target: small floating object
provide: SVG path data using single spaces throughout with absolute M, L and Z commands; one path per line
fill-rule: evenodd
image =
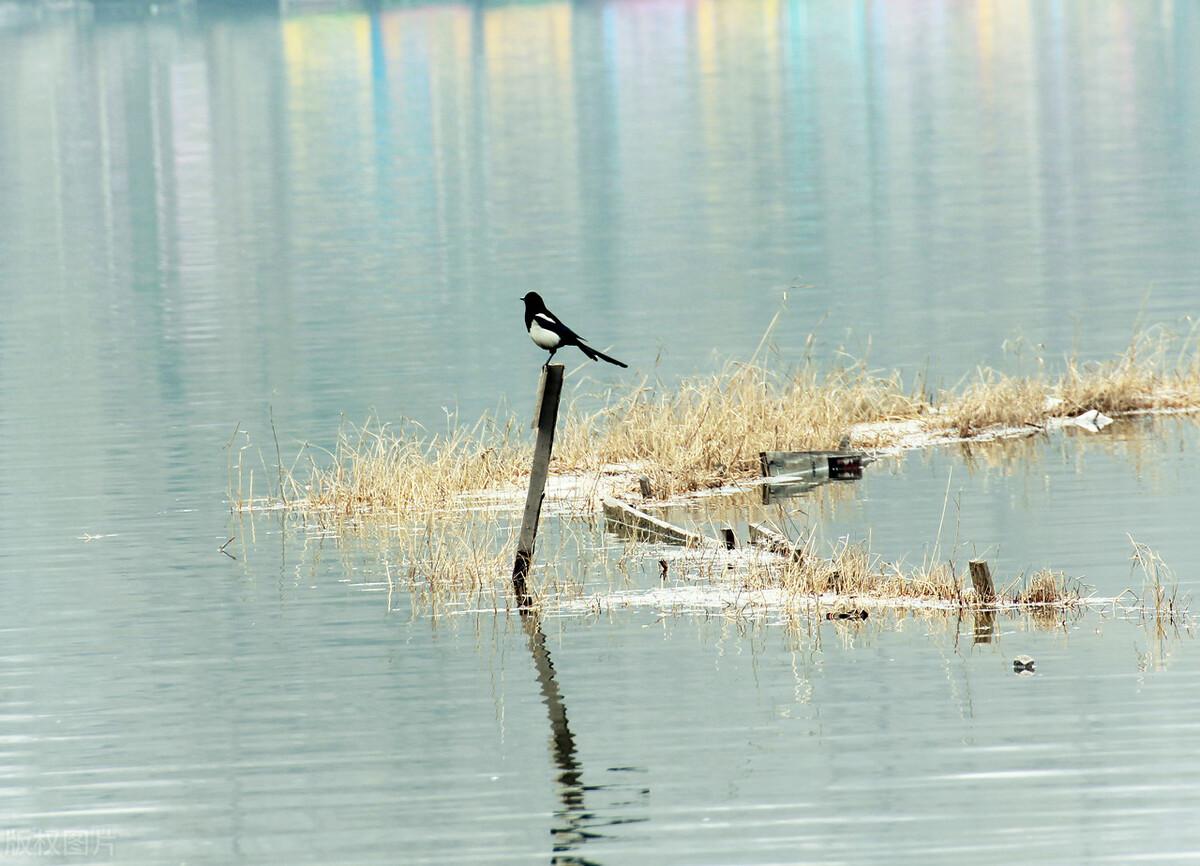
M 1035 659 L 1026 655 L 1022 655 L 1016 657 L 1013 661 L 1013 671 L 1017 674 L 1035 674 Z
M 822 478 L 839 479 L 861 479 L 864 466 L 874 459 L 864 451 L 838 450 L 834 451 L 771 451 L 759 452 L 762 477 L 774 477 L 796 481 Z
M 771 481 L 762 485 L 763 503 L 770 504 L 805 494 L 816 487 L 834 480 L 854 480 L 862 478 L 864 466 L 874 459 L 865 452 L 841 449 L 836 451 L 782 451 L 760 452 L 760 467 L 763 478 Z
M 1113 423 L 1113 419 L 1107 416 L 1095 409 L 1092 409 L 1072 419 L 1075 425 L 1090 432 L 1098 432 L 1109 425 Z

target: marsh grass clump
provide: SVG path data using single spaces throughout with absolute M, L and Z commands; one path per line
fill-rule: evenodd
M 717 550 L 693 550 L 684 556 L 694 576 L 714 583 L 733 581 L 738 588 L 750 591 L 779 590 L 792 599 L 836 596 L 843 599 L 910 600 L 918 604 L 933 603 L 942 608 L 1006 609 L 1011 608 L 1072 609 L 1085 601 L 1082 583 L 1059 572 L 1045 569 L 1017 577 L 992 601 L 985 601 L 964 586 L 965 570 L 960 570 L 953 561 L 925 560 L 915 566 L 885 560 L 871 551 L 868 543 L 842 539 L 822 555 L 811 532 L 800 544 L 798 553 L 793 559 L 763 552 L 731 563 Z
M 501 484 L 516 484 L 528 470 L 530 449 L 517 434 L 515 419 L 509 418 L 502 424 L 487 416 L 471 428 L 450 427 L 445 434 L 428 436 L 420 427 L 394 428 L 372 419 L 360 426 L 344 426 L 332 451 L 325 452 L 323 461 L 310 455 L 301 477 L 294 468 L 287 475 L 285 502 L 305 510 L 352 514 L 376 511 L 415 513 L 451 508 L 459 504 L 460 497 L 467 492 L 487 490 Z
M 842 542 L 827 560 L 812 556 L 787 565 L 781 575 L 781 586 L 789 593 L 795 595 L 816 595 L 834 593 L 838 595 L 880 598 L 901 598 L 961 602 L 963 598 L 961 583 L 950 565 L 939 563 L 927 563 L 914 567 L 906 567 L 900 563 L 886 561 L 870 552 L 865 545 Z
M 1045 361 L 1038 357 L 1036 374 L 1024 376 L 1006 375 L 990 369 L 977 370 L 976 379 L 960 389 L 943 392 L 940 400 L 943 416 L 959 436 L 967 437 L 993 427 L 1043 426 L 1051 417 L 1072 417 L 1094 408 L 1110 416 L 1151 409 L 1200 408 L 1200 347 L 1194 326 L 1186 338 L 1175 337 L 1159 327 L 1135 333 L 1125 351 L 1111 360 L 1085 362 L 1073 355 L 1066 360 L 1063 372 L 1057 376 L 1047 375 Z
M 833 449 L 842 444 L 888 448 L 912 434 L 969 437 L 1000 428 L 1044 426 L 1051 419 L 1097 409 L 1110 415 L 1150 409 L 1200 409 L 1200 348 L 1194 327 L 1185 339 L 1172 338 L 1163 328 L 1136 335 L 1125 352 L 1110 361 L 1085 363 L 1070 357 L 1059 377 L 1049 375 L 1041 358 L 1033 374 L 1014 377 L 983 368 L 970 382 L 929 396 L 924 388 L 908 389 L 897 373 L 882 375 L 857 362 L 822 373 L 809 362 L 790 372 L 773 371 L 758 363 L 730 364 L 714 375 L 689 378 L 672 387 L 644 380 L 625 393 L 608 394 L 598 412 L 569 407 L 560 423 L 550 476 L 646 475 L 658 499 L 690 493 L 757 477 L 760 451 Z M 415 425 L 396 428 L 371 420 L 361 426 L 346 426 L 331 450 L 305 448 L 289 470 L 263 462 L 259 475 L 273 488 L 265 500 L 254 498 L 254 473 L 243 469 L 241 448 L 230 468 L 230 496 L 235 508 L 251 510 L 265 506 L 311 511 L 408 513 L 462 507 L 467 496 L 501 488 L 517 490 L 527 477 L 531 447 L 523 424 L 516 419 L 486 416 L 470 428 L 451 423 L 443 434 L 431 435 Z
M 748 590 L 779 589 L 790 597 L 831 595 L 881 599 L 906 599 L 971 604 L 971 596 L 964 594 L 960 576 L 951 563 L 925 562 L 917 566 L 906 566 L 902 563 L 886 561 L 872 552 L 866 543 L 857 543 L 844 539 L 832 547 L 827 555 L 821 555 L 812 533 L 800 545 L 799 554 L 793 558 L 766 556 L 752 558 L 734 572 L 739 585 Z M 713 579 L 721 579 L 721 570 L 713 568 L 701 573 Z M 711 558 L 713 554 L 705 552 L 695 556 Z
M 644 384 L 591 417 L 569 417 L 559 456 L 565 466 L 587 470 L 611 464 L 640 466 L 659 495 L 668 496 L 712 487 L 757 475 L 761 450 L 834 449 L 852 425 L 864 421 L 911 417 L 921 411 L 921 397 L 906 393 L 898 374 L 882 378 L 858 364 L 821 375 L 808 366 L 790 375 L 780 375 L 753 364 L 730 364 L 715 375 L 684 380 L 676 388 L 648 388 Z
M 1084 600 L 1082 584 L 1076 579 L 1068 578 L 1064 573 L 1042 568 L 1025 578 L 1019 576 L 1016 582 L 1019 588 L 1009 594 L 1012 604 L 1025 611 L 1037 626 L 1048 629 L 1059 626 L 1063 621 L 1063 613 L 1078 608 Z
M 1043 423 L 1048 415 L 1049 383 L 1039 379 L 1003 375 L 991 369 L 982 369 L 977 372 L 977 379 L 957 393 L 944 394 L 944 419 L 957 435 L 965 438 L 991 427 L 1019 427 Z
M 1154 408 L 1195 408 L 1200 401 L 1200 345 L 1196 341 L 1196 326 L 1186 339 L 1178 342 L 1160 328 L 1137 333 L 1124 353 L 1110 361 L 1082 362 L 1076 357 L 1070 358 L 1056 388 L 1061 404 L 1056 411 L 1070 416 L 1095 408 L 1109 415 Z
M 1187 615 L 1188 599 L 1181 594 L 1177 578 L 1158 553 L 1147 545 L 1128 536 L 1134 551 L 1131 555 L 1131 572 L 1141 572 L 1142 586 L 1140 596 L 1141 608 L 1147 615 L 1151 615 L 1160 631 L 1168 624 L 1174 625 L 1184 621 Z
M 505 585 L 510 576 L 515 548 L 515 534 L 511 526 L 501 526 L 494 520 L 471 519 L 450 521 L 440 517 L 429 516 L 420 526 L 398 528 L 394 541 L 389 547 L 389 553 L 394 559 L 388 568 L 389 582 L 394 578 L 412 587 L 419 587 L 438 598 L 460 595 L 477 595 L 485 590 Z
M 1068 578 L 1062 573 L 1043 568 L 1029 576 L 1024 586 L 1012 593 L 1013 603 L 1024 606 L 1039 605 L 1057 605 L 1072 604 L 1080 600 L 1082 596 L 1081 585 L 1076 581 Z

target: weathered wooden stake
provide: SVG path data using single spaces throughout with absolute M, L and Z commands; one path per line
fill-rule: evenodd
M 543 368 L 538 391 L 538 398 L 534 416 L 537 432 L 528 491 L 512 576 L 514 592 L 520 609 L 532 607 L 532 597 L 528 590 L 527 579 L 533 555 L 544 492 L 552 450 L 565 367 L 560 364 L 552 364 Z
M 989 603 L 995 601 L 995 591 L 989 566 L 985 560 L 970 560 L 969 567 L 973 586 L 977 596 L 982 602 Z

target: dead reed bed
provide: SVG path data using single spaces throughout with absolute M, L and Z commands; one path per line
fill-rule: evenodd
M 898 374 L 879 376 L 860 364 L 822 374 L 809 366 L 786 376 L 753 364 L 730 364 L 714 375 L 683 380 L 677 387 L 639 387 L 588 418 L 569 417 L 560 456 L 564 466 L 592 472 L 609 465 L 637 465 L 659 495 L 667 496 L 710 488 L 757 476 L 759 469 L 759 452 L 770 450 L 807 450 L 835 448 L 854 425 L 864 422 L 918 417 L 925 409 L 919 395 L 907 392 Z
M 952 560 L 940 561 L 927 560 L 915 565 L 889 561 L 872 552 L 868 543 L 842 540 L 822 555 L 812 532 L 791 557 L 752 556 L 733 569 L 732 578 L 740 588 L 748 590 L 778 589 L 788 599 L 803 597 L 835 597 L 845 599 L 902 600 L 956 607 L 1072 607 L 1086 598 L 1082 582 L 1048 569 L 1015 575 L 999 587 L 995 600 L 980 599 L 969 585 L 967 571 Z M 690 565 L 700 577 L 715 582 L 730 581 L 729 567 L 720 553 L 699 550 L 690 552 Z
M 600 476 L 647 475 L 657 497 L 667 498 L 757 477 L 760 451 L 832 449 L 844 444 L 877 449 L 944 437 L 975 437 L 998 429 L 1039 427 L 1093 408 L 1110 415 L 1151 410 L 1200 408 L 1200 347 L 1195 328 L 1184 338 L 1158 328 L 1138 333 L 1124 352 L 1109 361 L 1085 362 L 1071 356 L 1055 377 L 1040 358 L 1032 375 L 1014 376 L 983 368 L 957 386 L 936 392 L 906 386 L 898 373 L 881 374 L 859 363 L 821 372 L 811 364 L 783 373 L 756 363 L 730 363 L 715 374 L 686 379 L 672 386 L 646 379 L 592 413 L 569 407 L 560 423 L 551 475 L 577 477 L 581 491 Z M 393 427 L 374 421 L 345 428 L 331 450 L 304 448 L 289 469 L 262 464 L 258 478 L 269 478 L 267 495 L 255 496 L 253 476 L 243 465 L 243 448 L 230 468 L 232 505 L 241 511 L 268 507 L 312 511 L 405 513 L 463 507 L 464 498 L 487 490 L 519 490 L 528 472 L 530 445 L 522 422 L 488 416 L 471 427 L 453 427 L 435 436 L 416 426 Z
M 258 478 L 267 478 L 262 496 L 255 496 L 254 473 L 244 465 L 245 446 L 237 451 L 236 463 L 231 460 L 231 503 L 235 510 L 250 511 L 276 508 L 347 516 L 375 513 L 425 513 L 461 508 L 463 495 L 519 483 L 528 472 L 530 449 L 518 434 L 514 417 L 500 422 L 488 415 L 470 428 L 452 426 L 445 433 L 431 434 L 417 425 L 391 426 L 371 417 L 360 425 L 345 423 L 331 450 L 304 445 L 289 469 L 280 470 L 278 485 L 273 484 L 275 473 L 263 466 Z
M 1005 375 L 989 369 L 978 370 L 974 379 L 959 390 L 942 394 L 942 412 L 961 436 L 968 436 L 994 426 L 1042 426 L 1052 417 L 1072 417 L 1093 409 L 1112 416 L 1141 411 L 1200 407 L 1200 344 L 1196 325 L 1182 338 L 1160 327 L 1137 332 L 1124 352 L 1109 360 L 1084 362 L 1076 355 L 1069 356 L 1059 376 L 1046 375 L 1046 364 L 1043 358 L 1036 358 L 1037 373 L 1030 376 Z

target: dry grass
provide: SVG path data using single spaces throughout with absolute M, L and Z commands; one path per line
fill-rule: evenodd
M 902 563 L 887 562 L 874 555 L 863 545 L 841 543 L 827 560 L 816 556 L 810 549 L 799 562 L 789 562 L 780 574 L 780 586 L 789 593 L 806 595 L 832 593 L 854 597 L 908 598 L 966 603 L 970 597 L 964 594 L 960 578 L 948 563 L 926 563 L 913 567 L 905 567 Z
M 396 429 L 371 418 L 361 426 L 344 426 L 333 449 L 320 454 L 320 460 L 307 445 L 289 470 L 284 472 L 279 489 L 269 492 L 265 499 L 254 498 L 253 473 L 243 469 L 240 451 L 236 467 L 237 493 L 232 497 L 235 509 L 246 510 L 280 505 L 295 510 L 349 515 L 376 512 L 424 513 L 459 506 L 463 493 L 483 491 L 505 484 L 517 484 L 528 471 L 531 448 L 520 440 L 514 418 L 501 424 L 486 416 L 472 428 L 451 428 L 446 434 L 430 435 L 417 426 Z
M 569 416 L 558 457 L 567 468 L 594 471 L 608 464 L 638 465 L 649 478 L 655 491 L 668 495 L 709 488 L 758 475 L 760 451 L 833 449 L 855 423 L 915 417 L 923 411 L 921 398 L 907 393 L 897 374 L 882 378 L 857 365 L 822 375 L 808 367 L 790 376 L 780 376 L 760 366 L 734 364 L 711 376 L 688 379 L 671 389 L 639 388 L 591 417 Z
M 1069 580 L 1060 572 L 1043 569 L 1032 574 L 1024 587 L 1016 591 L 1012 596 L 1013 603 L 1020 605 L 1059 605 L 1079 600 L 1081 595 L 1079 585 Z
M 1094 408 L 1110 416 L 1147 409 L 1196 408 L 1200 403 L 1200 351 L 1194 327 L 1186 338 L 1174 337 L 1162 328 L 1156 328 L 1136 333 L 1126 350 L 1114 359 L 1098 362 L 1083 362 L 1074 356 L 1068 358 L 1063 373 L 1055 378 L 1045 374 L 1045 361 L 1038 359 L 1039 375 L 1019 377 L 1003 375 L 987 368 L 979 371 L 975 380 L 960 391 L 942 394 L 943 412 L 961 436 L 968 436 L 995 425 L 1009 426 L 1042 425 L 1051 417 L 1071 417 Z
M 961 437 L 967 437 L 992 427 L 1017 427 L 1040 424 L 1053 413 L 1049 410 L 1051 385 L 1044 380 L 1031 378 L 1006 376 L 989 369 L 984 369 L 977 372 L 977 379 L 956 393 L 942 393 L 942 421 Z
M 1133 548 L 1131 556 L 1131 572 L 1140 571 L 1142 578 L 1142 589 L 1139 595 L 1141 609 L 1151 616 L 1160 632 L 1164 632 L 1167 625 L 1176 625 L 1186 620 L 1188 601 L 1181 593 L 1176 577 L 1158 553 L 1145 544 L 1137 541 L 1130 536 L 1129 540 Z
M 495 520 L 471 519 L 450 522 L 430 515 L 421 526 L 399 528 L 388 548 L 391 561 L 385 563 L 389 584 L 394 580 L 413 588 L 419 588 L 437 597 L 474 596 L 505 584 L 510 579 L 515 548 L 515 535 L 511 526 L 501 526 Z
M 504 610 L 515 607 L 511 580 L 520 522 L 505 510 L 483 509 L 470 511 L 430 512 L 397 521 L 349 516 L 329 511 L 306 514 L 292 512 L 285 517 L 287 535 L 300 537 L 315 576 L 319 562 L 329 554 L 343 557 L 341 573 L 378 590 L 386 586 L 391 610 L 393 597 L 403 593 L 414 608 L 434 612 L 450 609 Z M 547 597 L 566 598 L 581 591 L 582 584 L 593 570 L 627 570 L 628 562 L 613 561 L 613 551 L 598 524 L 572 519 L 544 520 L 533 568 L 532 590 L 536 607 Z M 243 537 L 253 540 L 256 521 L 251 514 L 241 514 Z M 633 547 L 622 553 L 622 559 L 633 560 Z
M 1109 415 L 1146 409 L 1194 408 L 1200 400 L 1200 351 L 1194 327 L 1186 339 L 1174 339 L 1162 329 L 1153 329 L 1136 335 L 1124 353 L 1112 361 L 1083 363 L 1072 357 L 1057 385 L 1057 392 L 1062 401 L 1059 412 L 1072 415 L 1095 408 Z
M 837 596 L 851 598 L 896 600 L 901 599 L 947 603 L 962 607 L 1015 605 L 1024 607 L 1038 605 L 1068 607 L 1082 601 L 1081 584 L 1058 572 L 1043 569 L 1027 577 L 1018 574 L 998 595 L 996 601 L 985 605 L 965 583 L 969 582 L 966 571 L 949 562 L 927 560 L 914 566 L 888 561 L 871 552 L 869 545 L 844 540 L 834 545 L 825 556 L 818 550 L 814 534 L 809 534 L 795 559 L 763 555 L 736 565 L 731 575 L 728 571 L 728 561 L 721 551 L 691 551 L 682 562 L 699 577 L 714 582 L 735 580 L 741 588 L 749 590 L 778 589 L 790 596 Z
M 687 379 L 672 388 L 644 381 L 594 414 L 569 409 L 560 424 L 552 473 L 600 474 L 618 467 L 649 476 L 657 496 L 664 497 L 710 488 L 757 476 L 759 451 L 830 449 L 851 436 L 854 444 L 887 447 L 906 433 L 886 426 L 854 438 L 856 425 L 883 422 L 908 422 L 910 430 L 970 437 L 990 428 L 1045 424 L 1054 416 L 1071 416 L 1094 407 L 1110 415 L 1137 410 L 1200 407 L 1200 354 L 1195 329 L 1185 338 L 1172 338 L 1162 329 L 1141 332 L 1124 353 L 1109 362 L 1087 363 L 1069 358 L 1060 377 L 1047 376 L 1042 361 L 1032 376 L 1011 376 L 980 369 L 971 382 L 929 398 L 922 389 L 908 390 L 897 373 L 881 375 L 858 363 L 822 373 L 807 365 L 785 376 L 755 364 L 730 364 L 715 375 Z M 234 508 L 279 507 L 308 511 L 407 513 L 461 506 L 464 495 L 501 487 L 519 487 L 527 474 L 530 451 L 527 433 L 515 418 L 498 421 L 487 416 L 472 428 L 456 428 L 432 437 L 419 428 L 394 429 L 374 422 L 346 429 L 330 452 L 305 451 L 289 472 L 263 464 L 259 477 L 282 479 L 266 498 L 254 499 L 253 474 L 243 469 L 241 449 L 229 470 Z

